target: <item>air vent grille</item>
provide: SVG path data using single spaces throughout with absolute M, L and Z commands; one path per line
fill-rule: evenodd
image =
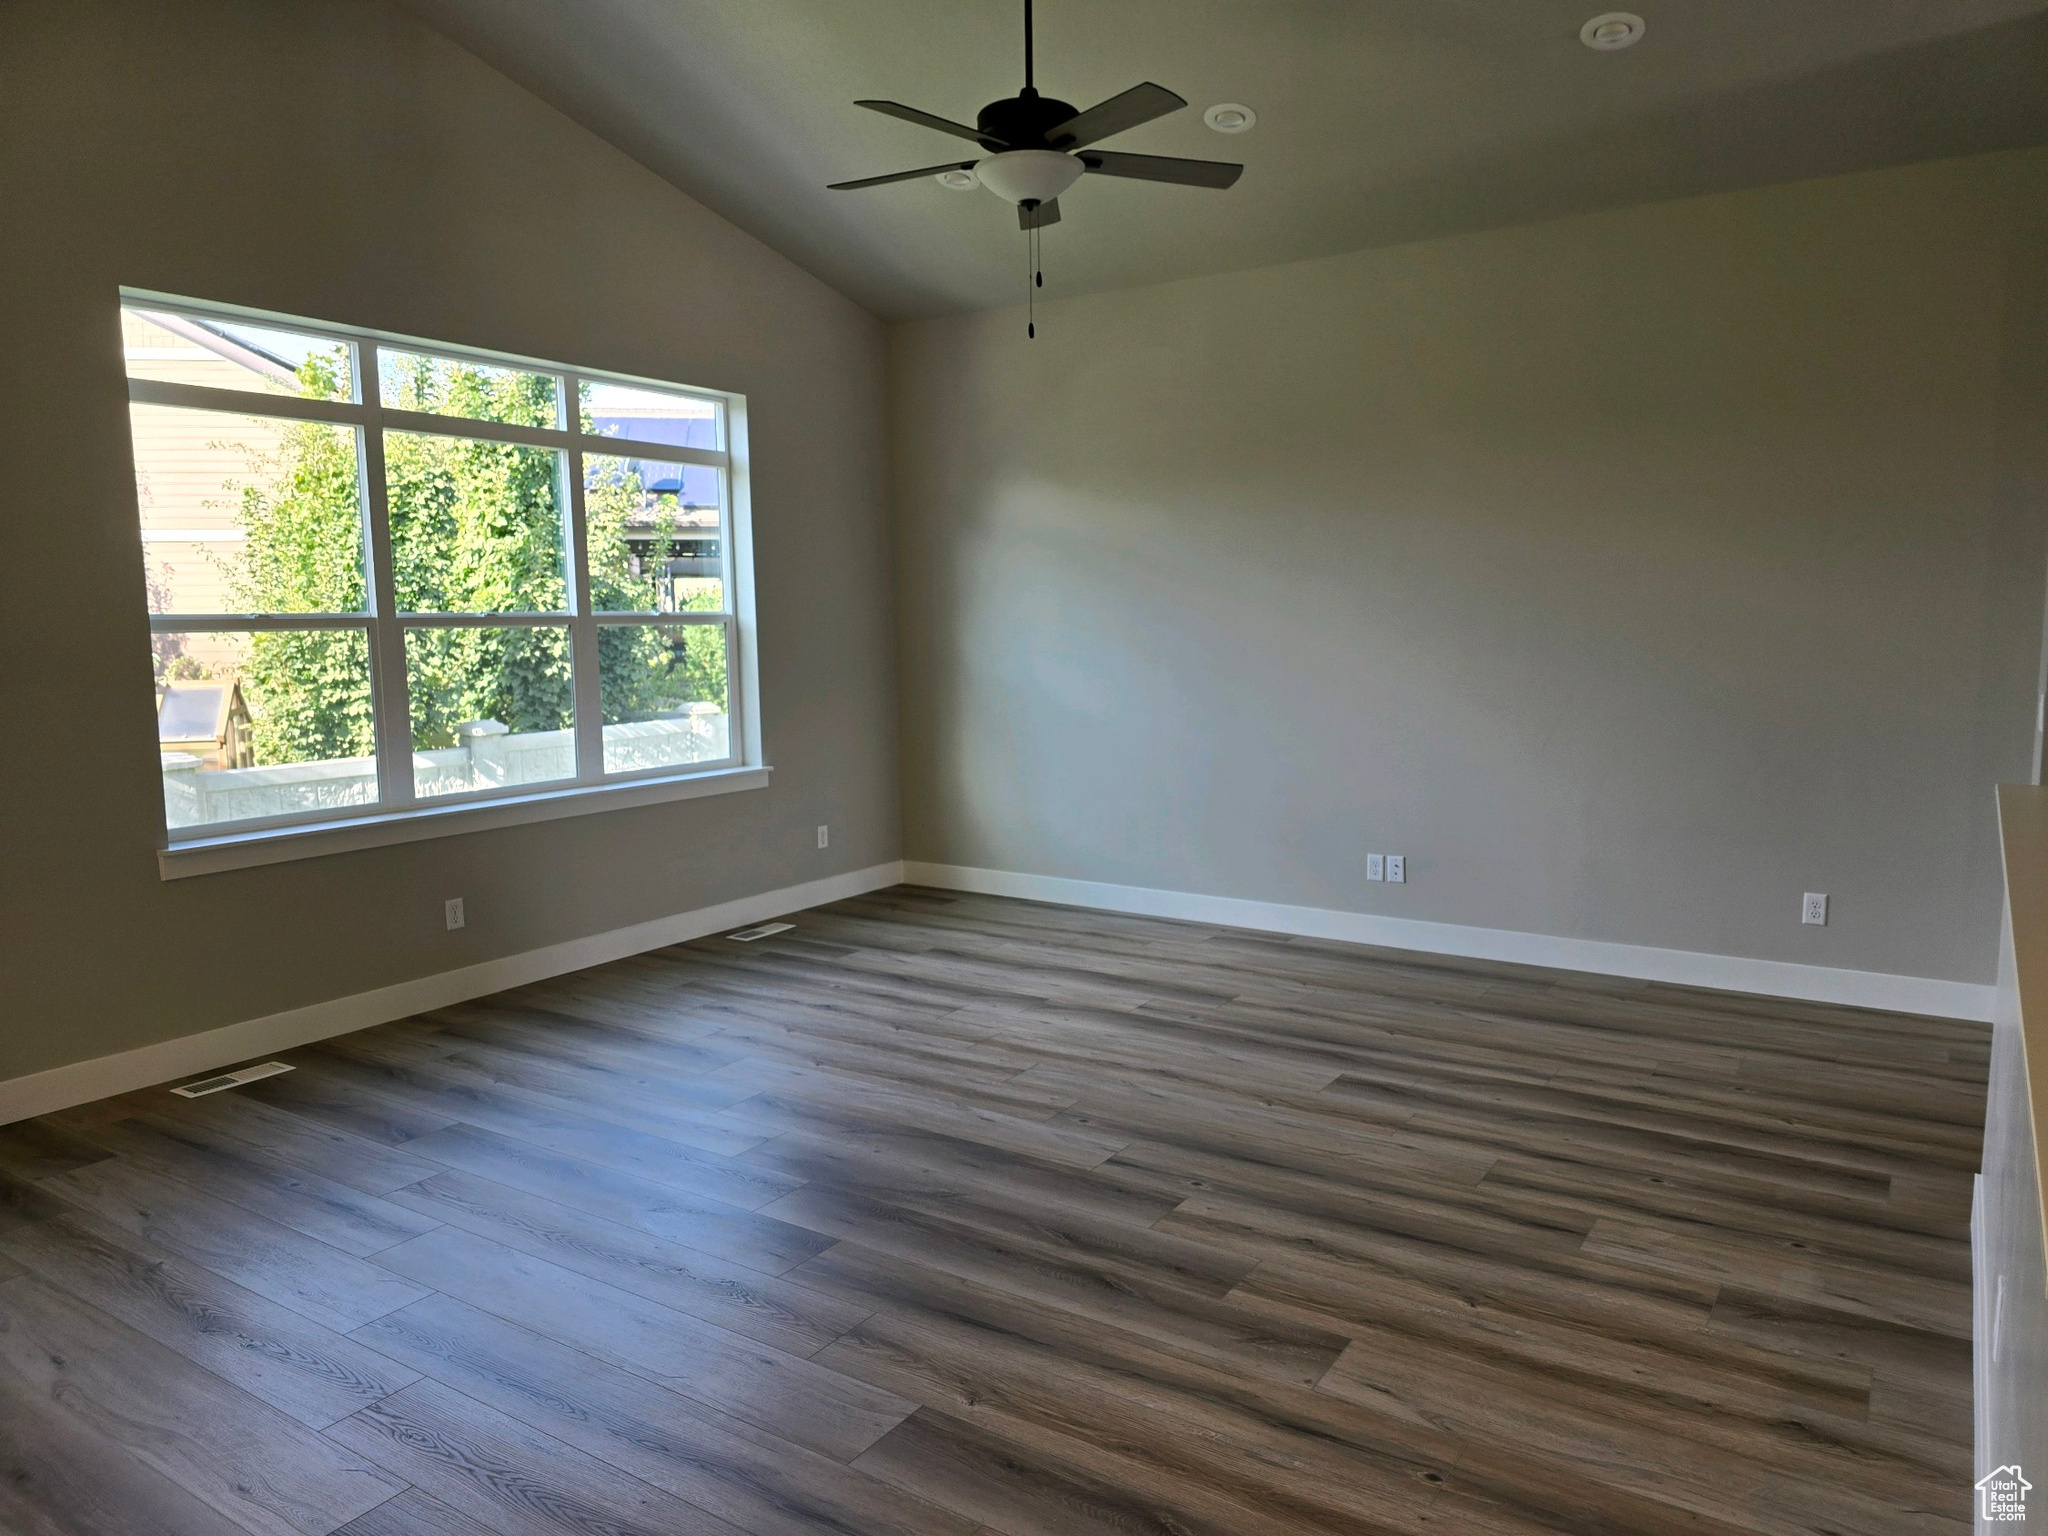
M 770 922 L 743 929 L 726 935 L 729 939 L 742 942 L 752 942 L 778 933 L 792 930 L 795 925 L 784 922 Z
M 195 1098 L 294 1070 L 290 1065 L 273 1061 L 175 1087 L 170 1090 L 173 1094 L 189 1098 Z

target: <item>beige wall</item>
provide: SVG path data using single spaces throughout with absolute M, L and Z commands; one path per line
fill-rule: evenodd
M 893 333 L 906 857 L 1654 946 L 1990 983 L 2000 914 L 1992 785 L 2027 774 L 2040 620 L 2048 155 L 2026 152 L 1703 199 L 1042 305 L 1031 344 L 1020 311 L 916 323 Z M 1407 886 L 1368 884 L 1367 851 L 1405 853 Z M 1799 925 L 1805 890 L 1833 896 L 1830 927 Z M 1049 291 L 1059 284 L 1058 229 L 1045 239 Z
M 0 14 L 0 290 L 6 365 L 0 372 L 1 673 L 12 752 L 6 765 L 0 881 L 0 1079 L 896 858 L 899 848 L 881 411 L 885 334 L 865 313 L 404 15 L 367 0 L 15 0 Z M 122 283 L 743 392 L 749 396 L 768 790 L 173 882 L 158 880 L 159 783 L 116 289 Z M 468 929 L 444 933 L 441 900 L 466 896 Z M 829 853 L 814 847 L 819 822 L 834 827 Z
M 63 744 L 10 757 L 0 862 L 0 1079 L 912 854 L 918 858 L 1563 934 L 1979 981 L 1989 980 L 1998 916 L 1990 783 L 2025 776 L 2038 634 L 2048 156 L 2027 153 L 1735 195 L 1046 305 L 1035 345 L 1012 313 L 916 324 L 888 339 L 872 318 L 400 13 L 366 0 L 17 0 L 0 13 L 1 450 L 15 471 L 0 499 L 0 666 L 11 739 Z M 163 884 L 155 870 L 159 785 L 115 290 L 123 283 L 746 392 L 751 399 L 764 725 L 774 789 Z M 890 569 L 882 411 L 894 389 L 901 559 Z M 1366 850 L 1406 853 L 1410 885 L 1366 884 Z M 1832 927 L 1800 928 L 1796 901 L 1810 887 L 1834 895 Z M 440 901 L 465 895 L 470 927 L 443 933 Z

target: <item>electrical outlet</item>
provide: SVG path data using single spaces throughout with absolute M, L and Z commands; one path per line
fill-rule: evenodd
M 1374 853 L 1366 855 L 1366 879 L 1370 882 L 1376 882 L 1385 880 L 1384 855 Z
M 817 836 L 817 848 L 822 849 L 829 847 L 829 825 L 819 825 L 816 830 Z
M 1388 883 L 1405 883 L 1405 855 L 1387 855 L 1385 861 L 1385 878 Z
M 444 904 L 444 911 L 446 927 L 449 931 L 459 930 L 465 927 L 466 921 L 463 897 L 448 899 Z
M 1809 925 L 1826 925 L 1828 918 L 1828 896 L 1824 893 L 1809 893 L 1804 894 L 1802 910 L 1802 923 Z

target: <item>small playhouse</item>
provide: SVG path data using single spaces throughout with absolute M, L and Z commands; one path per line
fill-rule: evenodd
M 254 766 L 252 719 L 237 680 L 167 680 L 159 685 L 159 752 L 188 754 L 206 769 L 244 768 Z

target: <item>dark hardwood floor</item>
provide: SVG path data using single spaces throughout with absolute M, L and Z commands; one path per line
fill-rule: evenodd
M 154 1089 L 0 1130 L 0 1529 L 12 1536 L 89 1533 L 321 1535 L 1186 1536 L 1327 1532 L 1707 1536 L 1964 1532 L 1971 1508 L 1968 1207 L 1982 1133 L 1986 1029 L 903 888 L 804 914 L 771 940 L 696 942 L 289 1053 L 295 1072 L 191 1102 Z

